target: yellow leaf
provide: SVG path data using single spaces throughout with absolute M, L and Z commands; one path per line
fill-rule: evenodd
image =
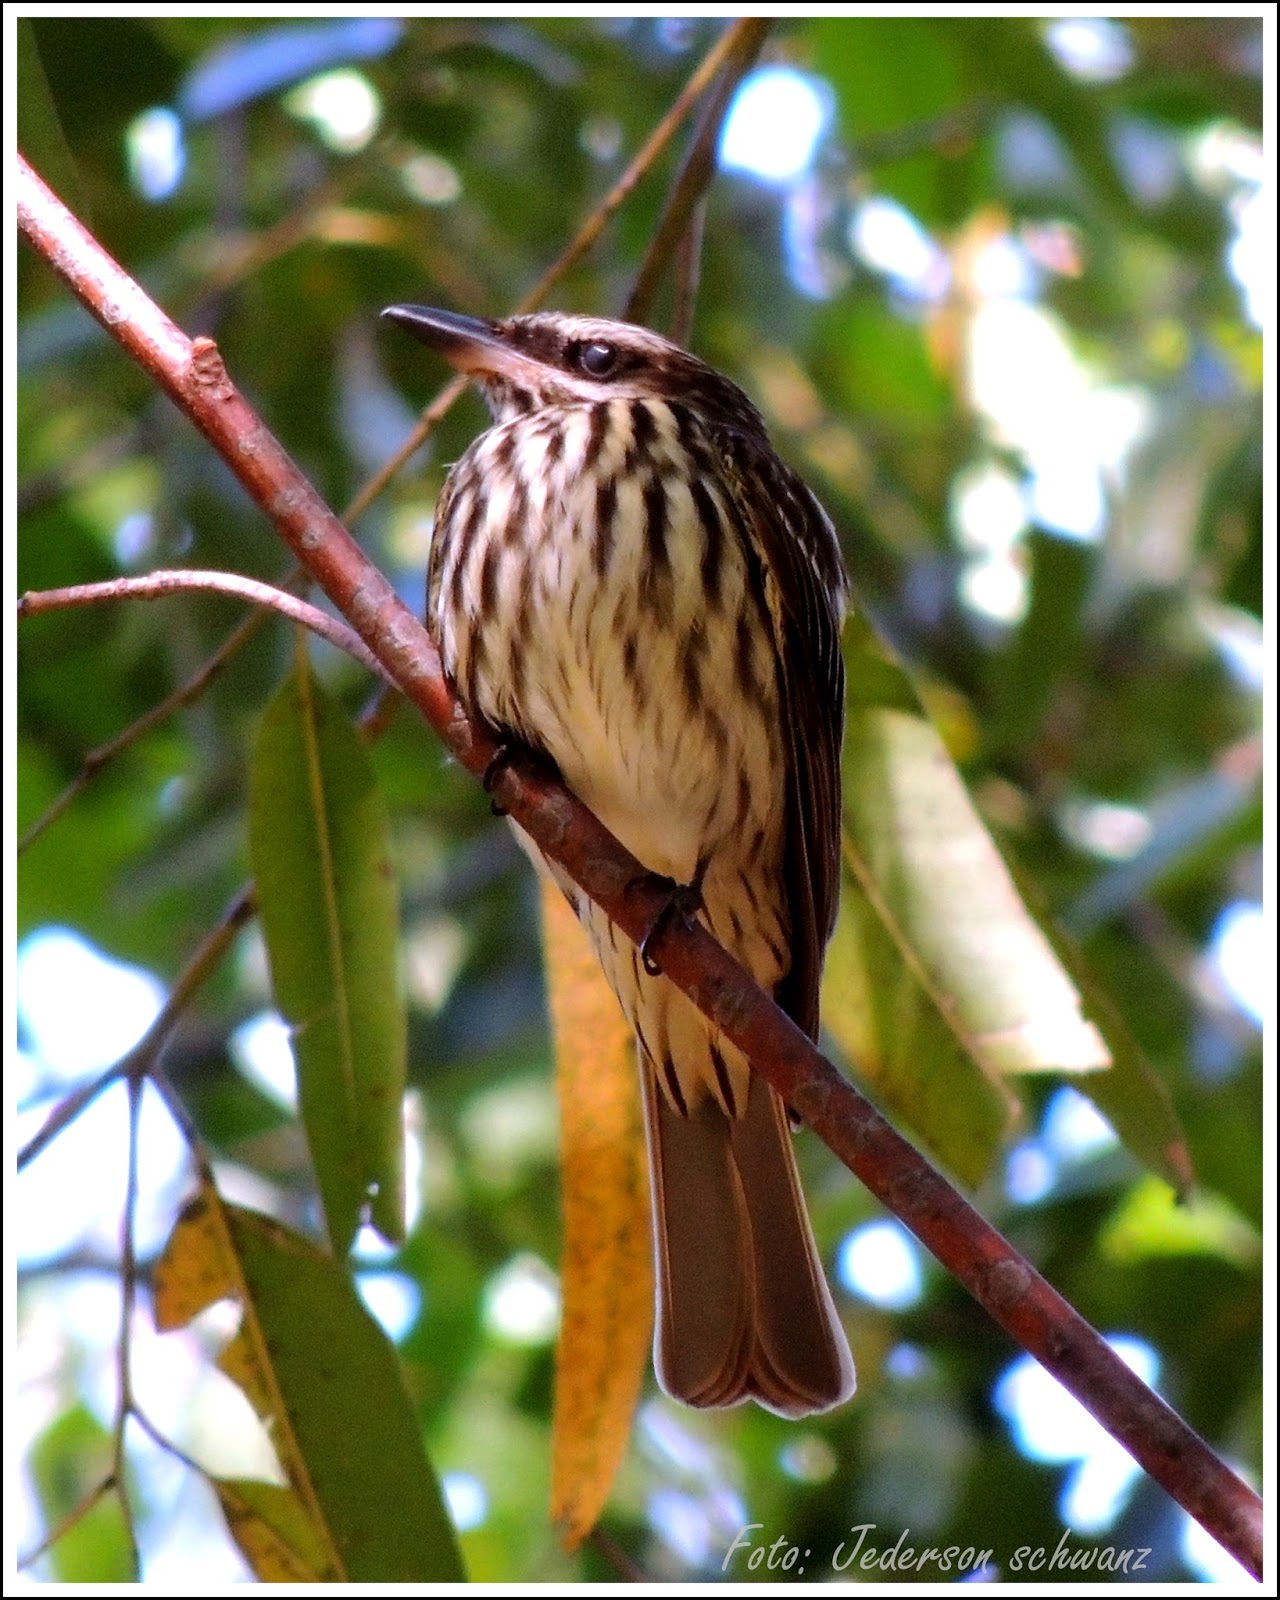
M 157 1331 L 166 1332 L 184 1326 L 208 1306 L 222 1299 L 240 1299 L 243 1289 L 220 1200 L 213 1189 L 203 1184 L 200 1191 L 185 1207 L 153 1272 L 153 1313 Z
M 154 1269 L 154 1319 L 158 1331 L 165 1332 L 184 1326 L 211 1304 L 228 1298 L 245 1306 L 248 1297 L 226 1211 L 218 1194 L 211 1188 L 205 1187 L 185 1206 Z M 268 1423 L 278 1410 L 278 1399 L 271 1376 L 271 1368 L 254 1319 L 249 1315 L 219 1355 L 217 1366 L 245 1392 L 260 1417 Z M 281 1461 L 291 1477 L 296 1463 Z M 288 1437 L 275 1441 L 287 1451 Z
M 647 1158 L 633 1038 L 574 914 L 555 887 L 544 882 L 542 907 L 550 1010 L 555 1041 L 562 1136 L 564 1239 L 562 1270 L 563 1315 L 556 1359 L 551 1509 L 568 1549 L 575 1549 L 595 1523 L 606 1500 L 626 1444 L 647 1363 L 653 1324 L 653 1275 Z

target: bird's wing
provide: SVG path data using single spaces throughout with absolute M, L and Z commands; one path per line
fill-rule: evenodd
M 432 534 L 429 545 L 425 583 L 424 615 L 429 631 L 433 633 L 440 606 L 440 590 L 445 562 L 446 534 L 449 527 L 459 486 L 464 476 L 458 469 L 461 463 L 455 463 L 446 478 L 438 495 L 434 512 Z
M 778 1001 L 811 1038 L 817 1037 L 823 956 L 836 918 L 840 876 L 841 792 L 840 756 L 844 721 L 844 667 L 840 641 L 848 585 L 837 537 L 829 519 L 807 486 L 766 447 L 746 435 L 735 433 L 721 441 L 729 460 L 734 503 L 763 569 L 763 584 L 779 667 L 780 713 L 788 750 L 788 819 L 787 874 L 793 956 L 792 968 L 779 987 Z

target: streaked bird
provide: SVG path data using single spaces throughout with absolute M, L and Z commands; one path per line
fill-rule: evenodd
M 773 453 L 762 418 L 739 387 L 673 343 L 636 325 L 549 312 L 494 322 L 406 304 L 383 313 L 476 381 L 495 420 L 451 469 L 439 498 L 428 572 L 427 623 L 464 707 L 507 739 L 552 758 L 568 786 L 649 870 L 685 887 L 684 904 L 814 1038 L 818 1032 L 820 974 L 838 897 L 843 668 L 839 640 L 847 584 L 835 532 L 813 494 Z M 854 1390 L 853 1362 L 820 1265 L 794 1163 L 787 1107 L 744 1058 L 523 834 L 520 841 L 567 893 L 636 1034 L 645 1089 L 658 1286 L 655 1368 L 666 1392 L 696 1407 L 731 1406 L 749 1397 L 783 1416 L 800 1417 L 839 1404 Z

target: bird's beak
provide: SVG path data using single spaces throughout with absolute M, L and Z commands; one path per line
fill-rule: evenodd
M 381 315 L 403 327 L 418 340 L 436 351 L 460 372 L 478 375 L 508 369 L 517 358 L 511 347 L 498 333 L 490 321 L 437 309 L 411 305 L 396 305 L 385 309 Z

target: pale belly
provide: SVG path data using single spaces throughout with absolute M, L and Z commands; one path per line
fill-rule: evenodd
M 554 758 L 571 788 L 651 870 L 688 881 L 702 856 L 733 840 L 746 849 L 758 833 L 781 829 L 785 786 L 774 663 L 745 560 L 734 538 L 720 538 L 714 585 L 706 580 L 708 533 L 674 451 L 674 423 L 660 430 L 644 471 L 626 471 L 626 402 L 613 403 L 621 418 L 588 475 L 580 471 L 591 428 L 591 411 L 561 412 L 559 456 L 548 466 L 548 428 L 529 418 L 490 431 L 472 449 L 496 455 L 509 434 L 503 472 L 483 471 L 484 503 L 456 502 L 451 521 L 466 524 L 466 537 L 445 557 L 435 629 L 446 668 L 481 713 L 497 726 L 511 728 Z M 727 495 L 715 484 L 701 491 L 727 529 Z

